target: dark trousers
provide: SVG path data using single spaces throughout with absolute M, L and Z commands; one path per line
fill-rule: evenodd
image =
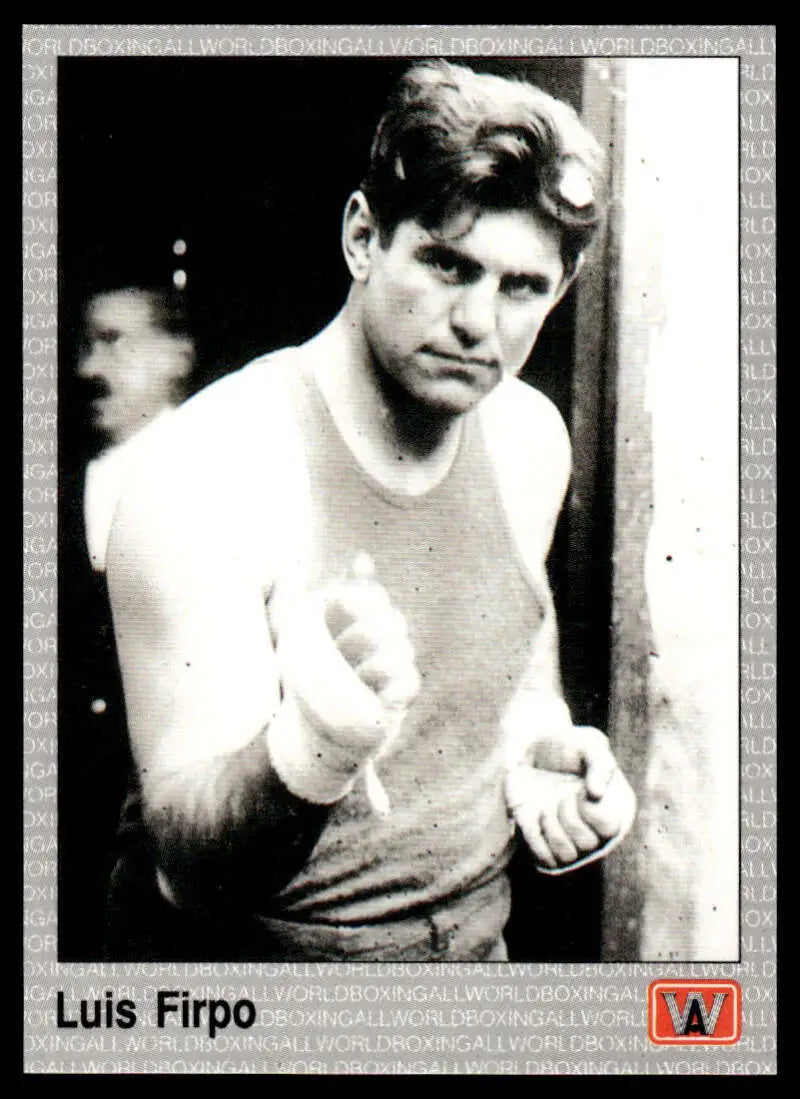
M 257 918 L 242 922 L 215 920 L 186 913 L 166 900 L 158 887 L 153 854 L 144 841 L 130 845 L 114 866 L 109 894 L 107 929 L 104 954 L 107 961 L 293 961 L 316 960 L 343 961 L 503 961 L 507 957 L 502 936 L 497 929 L 497 903 L 507 903 L 508 885 L 504 875 L 472 893 L 435 908 L 411 914 L 407 919 L 364 925 L 330 925 Z

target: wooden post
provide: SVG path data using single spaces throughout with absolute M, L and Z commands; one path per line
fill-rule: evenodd
M 737 955 L 738 559 L 737 97 L 735 67 L 636 61 L 625 70 L 611 61 L 605 81 L 613 96 L 611 162 L 614 202 L 608 230 L 609 284 L 605 355 L 603 433 L 613 441 L 613 534 L 611 596 L 611 656 L 608 729 L 617 759 L 637 792 L 640 808 L 632 835 L 606 862 L 602 954 L 606 960 L 729 960 Z

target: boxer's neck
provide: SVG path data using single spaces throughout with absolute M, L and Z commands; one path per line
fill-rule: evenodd
M 436 486 L 449 472 L 458 449 L 462 424 L 461 417 L 423 406 L 375 364 L 360 328 L 352 323 L 345 308 L 328 327 L 305 346 L 312 355 L 315 377 L 335 423 L 350 450 L 368 473 L 390 490 L 419 496 Z

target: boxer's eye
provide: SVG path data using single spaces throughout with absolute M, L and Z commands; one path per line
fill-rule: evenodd
M 442 281 L 453 284 L 468 284 L 477 280 L 481 272 L 480 266 L 454 250 L 440 245 L 430 245 L 422 249 L 418 255 L 421 262 L 433 270 Z
M 526 300 L 541 296 L 546 296 L 551 290 L 550 280 L 545 276 L 538 275 L 517 274 L 504 276 L 501 282 L 501 290 L 506 296 L 516 300 Z

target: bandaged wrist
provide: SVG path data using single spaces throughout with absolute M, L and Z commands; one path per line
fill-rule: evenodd
M 306 801 L 317 804 L 333 804 L 349 793 L 366 763 L 367 757 L 330 739 L 316 726 L 297 699 L 289 693 L 266 731 L 268 750 L 272 764 L 284 784 L 292 793 Z

